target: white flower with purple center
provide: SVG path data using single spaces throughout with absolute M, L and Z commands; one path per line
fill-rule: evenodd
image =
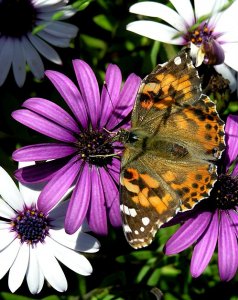
M 237 33 L 238 21 L 237 15 L 238 7 L 238 1 L 218 0 L 194 0 L 194 8 L 189 0 L 170 0 L 176 11 L 163 4 L 149 1 L 145 1 L 134 4 L 130 8 L 130 12 L 144 16 L 152 17 L 156 17 L 168 23 L 169 25 L 149 20 L 141 20 L 132 22 L 127 25 L 127 30 L 134 32 L 152 39 L 171 44 L 180 45 L 184 45 L 191 44 L 193 52 L 196 56 L 197 60 L 197 66 L 204 62 L 208 64 L 214 65 L 215 70 L 222 75 L 226 79 L 230 80 L 230 87 L 232 91 L 236 89 L 236 81 L 234 71 L 238 72 L 238 62 L 237 58 L 238 46 L 238 37 Z
M 40 191 L 29 186 L 23 185 L 19 182 L 19 191 L 14 182 L 4 169 L 0 166 L 0 274 L 0 280 L 9 270 L 8 282 L 9 288 L 13 293 L 20 287 L 25 277 L 31 293 L 35 294 L 41 292 L 45 278 L 51 286 L 58 291 L 62 292 L 67 290 L 67 281 L 64 273 L 58 261 L 62 263 L 75 272 L 85 276 L 92 274 L 92 269 L 91 265 L 85 256 L 79 252 L 92 253 L 97 252 L 99 248 L 99 243 L 95 238 L 86 233 L 86 227 L 81 227 L 75 234 L 71 235 L 66 234 L 64 228 L 64 218 L 68 200 L 64 201 L 53 209 L 47 212 L 38 208 L 37 201 Z
M 49 44 L 59 47 L 69 47 L 70 40 L 77 35 L 78 29 L 75 25 L 65 23 L 61 21 L 74 15 L 76 11 L 69 6 L 66 6 L 69 0 L 0 0 L 0 86 L 4 83 L 12 66 L 13 73 L 18 87 L 23 87 L 26 77 L 26 65 L 28 65 L 33 74 L 37 79 L 41 79 L 44 75 L 44 66 L 40 54 L 52 62 L 58 64 L 63 64 L 57 52 Z M 58 13 L 59 19 L 55 21 L 54 16 Z
M 57 141 L 35 145 L 26 146 L 13 152 L 13 159 L 17 161 L 44 161 L 36 165 L 17 170 L 15 175 L 19 181 L 26 183 L 48 181 L 39 197 L 38 208 L 44 211 L 50 211 L 61 199 L 70 187 L 74 186 L 66 216 L 65 223 L 66 232 L 72 234 L 80 227 L 86 216 L 91 230 L 99 234 L 108 234 L 107 215 L 113 226 L 121 226 L 121 219 L 119 207 L 119 189 L 120 155 L 123 146 L 118 142 L 114 142 L 112 132 L 121 128 L 129 128 L 129 115 L 133 107 L 141 79 L 133 73 L 129 76 L 122 87 L 122 76 L 120 70 L 116 65 L 110 64 L 107 69 L 101 95 L 96 77 L 93 71 L 87 63 L 81 60 L 74 60 L 73 64 L 80 91 L 70 79 L 61 73 L 54 71 L 46 71 L 46 75 L 52 82 L 71 110 L 72 114 L 70 114 L 54 103 L 48 100 L 40 98 L 32 98 L 25 101 L 22 109 L 13 112 L 13 119 Z

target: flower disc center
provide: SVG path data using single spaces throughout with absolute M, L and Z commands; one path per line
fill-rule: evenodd
M 209 40 L 213 35 L 213 30 L 208 28 L 206 24 L 202 25 L 201 27 L 201 25 L 194 30 L 189 33 L 187 37 L 188 41 L 192 42 L 193 44 L 200 45 L 205 41 L 209 41 Z
M 36 14 L 36 9 L 33 4 L 31 0 L 0 0 L 0 36 L 15 37 L 20 37 L 32 31 L 33 27 L 35 26 Z
M 112 158 L 113 154 L 114 153 L 110 135 L 105 131 L 98 131 L 96 130 L 92 131 L 88 130 L 83 132 L 79 134 L 77 146 L 78 150 L 78 152 L 83 160 L 91 164 L 92 164 L 99 166 L 107 165 Z
M 49 231 L 49 219 L 41 212 L 34 208 L 30 208 L 32 209 L 27 209 L 20 213 L 18 215 L 13 221 L 12 219 L 12 231 L 14 231 L 18 234 L 18 238 L 21 239 L 21 243 L 25 242 L 29 244 L 35 244 L 39 242 L 43 242 Z
M 224 210 L 229 209 L 234 209 L 237 205 L 238 207 L 238 177 L 233 177 L 229 175 L 223 174 L 221 175 L 220 175 L 218 180 L 217 185 L 215 192 L 215 196 L 216 204 L 217 208 L 224 209 Z

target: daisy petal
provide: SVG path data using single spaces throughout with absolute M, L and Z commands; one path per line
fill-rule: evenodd
M 135 21 L 127 25 L 126 29 L 133 32 L 152 39 L 155 40 L 166 43 L 178 45 L 183 45 L 184 43 L 184 39 L 180 36 L 180 32 L 166 25 L 162 24 L 152 21 L 145 20 L 141 20 L 139 21 Z
M 81 170 L 81 174 L 79 174 L 78 180 L 75 187 L 69 203 L 65 219 L 65 229 L 67 233 L 71 234 L 75 232 L 82 224 L 85 218 L 88 208 L 90 200 L 91 194 L 91 187 L 92 183 L 91 178 L 91 172 L 89 166 L 86 164 Z
M 12 265 L 17 256 L 19 250 L 21 246 L 19 239 L 15 239 L 9 246 L 1 251 L 0 252 L 0 259 L 1 263 L 0 274 L 0 278 L 1 280 L 8 271 Z
M 54 49 L 41 39 L 35 35 L 32 35 L 31 33 L 27 35 L 29 39 L 33 45 L 37 50 L 40 54 L 41 54 L 46 58 L 52 62 L 56 64 L 62 64 L 62 62 L 58 54 Z
M 238 49 L 238 43 L 234 43 L 232 44 L 227 44 L 223 45 L 223 48 L 225 52 L 225 63 L 233 69 L 237 71 L 238 71 L 238 62 L 236 61 Z
M 141 80 L 141 78 L 134 74 L 130 74 L 127 79 L 123 86 L 123 87 L 116 103 L 114 104 L 115 106 L 114 110 L 106 125 L 109 130 L 115 128 L 132 110 L 139 87 Z
M 55 139 L 65 142 L 76 142 L 77 140 L 71 132 L 59 125 L 33 112 L 26 109 L 20 109 L 18 110 L 13 112 L 12 115 L 13 118 L 24 125 L 40 133 Z
M 119 194 L 119 187 L 117 183 L 119 182 L 119 171 L 118 174 L 118 181 L 115 182 L 111 176 L 109 174 L 104 168 L 100 168 L 102 169 L 99 169 L 100 175 L 102 182 L 107 183 L 103 185 L 103 187 L 106 201 L 106 205 L 108 210 L 109 218 L 111 223 L 114 227 L 118 227 L 121 226 L 121 215 L 120 211 Z
M 227 170 L 229 167 L 236 158 L 237 158 L 238 154 L 238 116 L 234 115 L 229 115 L 226 122 L 225 132 L 226 134 L 226 152 L 225 154 Z
M 85 100 L 88 106 L 88 113 L 89 113 L 92 126 L 93 129 L 97 128 L 99 116 L 100 116 L 100 99 L 99 88 L 97 80 L 93 71 L 89 65 L 85 62 L 81 60 L 77 59 L 73 61 L 73 65 L 82 96 Z
M 190 246 L 197 240 L 198 240 L 203 233 L 205 231 L 211 220 L 211 214 L 212 213 L 204 211 L 206 212 L 199 212 L 192 218 L 191 218 L 182 225 L 177 231 L 167 242 L 164 250 L 166 255 L 176 254 L 184 250 Z
M 44 276 L 40 268 L 37 258 L 36 251 L 37 251 L 35 247 L 32 247 L 30 251 L 30 255 L 28 267 L 26 275 L 26 278 L 29 289 L 32 294 L 35 294 L 39 293 L 42 289 L 44 282 Z
M 115 103 L 119 97 L 121 84 L 122 82 L 122 77 L 120 69 L 115 65 L 111 64 L 109 64 L 107 69 L 106 72 L 105 78 L 106 86 L 104 83 L 101 95 L 101 106 L 102 106 L 101 110 L 100 127 L 104 127 L 107 122 L 107 121 L 115 107 Z
M 33 166 L 24 167 L 17 170 L 16 170 L 14 174 L 18 181 L 20 181 L 27 184 L 30 183 L 39 183 L 44 182 L 50 180 L 66 163 L 70 160 L 67 158 L 61 158 L 63 159 L 59 159 L 45 162 L 42 164 L 37 164 Z
M 48 240 L 47 238 L 47 246 L 53 249 L 54 254 L 56 258 L 70 269 L 79 274 L 86 276 L 91 274 L 92 272 L 92 267 L 88 260 L 81 254 L 74 251 L 68 248 L 63 246 L 60 244 L 49 238 Z
M 107 224 L 107 220 L 105 204 L 105 197 L 103 191 L 102 178 L 101 180 L 100 174 L 98 170 L 95 166 L 92 166 L 91 171 L 91 179 L 93 184 L 91 194 L 91 198 L 90 205 L 88 210 L 88 214 L 87 218 L 89 226 L 93 232 L 94 232 L 101 235 L 106 235 L 108 232 Z M 96 218 L 94 217 L 97 216 Z
M 13 294 L 19 287 L 20 287 L 24 279 L 28 265 L 29 260 L 29 256 L 30 246 L 25 243 L 23 243 L 20 248 L 16 258 L 12 266 L 11 267 L 9 272 L 8 283 L 9 288 Z
M 60 292 L 62 292 L 66 291 L 68 286 L 66 278 L 59 264 L 54 255 L 54 249 L 51 248 L 51 245 L 48 245 L 48 241 L 51 238 L 47 237 L 46 236 L 45 242 L 44 244 L 38 243 L 37 246 L 37 251 L 36 253 L 40 268 L 44 275 L 44 276 L 51 286 L 55 289 Z
M 13 180 L 12 179 L 5 170 L 1 167 L 0 168 L 0 194 L 4 200 L 4 201 L 8 203 L 8 205 L 12 207 L 13 209 L 17 211 L 21 211 L 24 206 L 24 201 L 21 194 L 20 193 Z
M 57 173 L 47 184 L 42 191 L 38 199 L 38 208 L 45 213 L 50 211 L 61 199 L 73 183 L 76 177 L 79 173 L 80 171 L 81 161 L 78 161 L 77 157 L 73 157 L 64 167 L 60 169 Z
M 1 67 L 0 78 L 0 86 L 3 84 L 6 79 L 10 69 L 13 57 L 13 50 L 14 44 L 13 39 L 9 38 L 5 38 L 5 44 L 4 42 L 0 53 L 0 63 Z
M 207 266 L 214 252 L 216 246 L 218 235 L 218 226 L 219 222 L 218 217 L 218 213 L 217 211 L 213 214 L 212 219 L 210 225 L 208 226 L 206 231 L 200 237 L 194 248 L 194 249 L 191 261 L 190 271 L 193 277 L 197 277 L 200 276 Z
M 229 281 L 234 277 L 237 270 L 238 262 L 238 251 L 237 238 L 233 226 L 234 226 L 230 221 L 226 211 L 220 210 L 220 222 L 218 240 L 218 261 L 219 273 L 221 280 L 225 281 Z
M 79 133 L 79 130 L 78 125 L 76 122 L 66 111 L 56 104 L 52 102 L 42 98 L 31 98 L 27 100 L 22 104 L 23 107 L 33 111 L 34 112 L 50 120 L 75 133 Z
M 160 18 L 161 19 L 165 21 L 169 24 L 171 25 L 179 31 L 186 31 L 186 29 L 184 21 L 182 17 L 176 12 L 174 10 L 163 4 L 149 1 L 142 1 L 144 2 L 140 2 L 133 5 L 129 8 L 129 12 L 145 16 L 154 17 Z M 182 2 L 181 0 L 179 1 Z
M 14 39 L 14 51 L 12 64 L 14 77 L 15 77 L 16 82 L 19 87 L 22 87 L 24 84 L 26 76 L 26 63 L 22 47 L 21 48 L 21 43 L 19 39 Z
M 68 156 L 76 152 L 76 150 L 71 146 L 66 145 L 68 144 L 52 143 L 44 143 L 46 144 L 41 144 L 31 145 L 23 147 L 18 150 L 15 151 L 12 156 L 15 161 L 38 161 L 54 159 L 62 158 L 66 156 Z
M 177 11 L 178 13 L 184 20 L 185 29 L 180 29 L 176 27 L 174 27 L 181 31 L 187 31 L 187 27 L 189 27 L 193 25 L 195 20 L 194 15 L 194 11 L 190 0 L 170 0 L 170 1 L 173 5 Z
M 13 242 L 13 241 L 16 237 L 16 233 L 14 233 L 11 231 L 11 227 L 9 223 L 8 226 L 8 228 L 2 229 L 4 228 L 0 227 L 1 232 L 0 247 L 0 251 L 1 251 Z
M 54 71 L 46 71 L 45 73 L 46 75 L 54 85 L 58 91 L 72 111 L 84 129 L 85 128 L 86 128 L 88 124 L 88 120 L 87 111 L 85 106 L 84 101 L 80 93 L 75 85 L 69 78 L 62 74 L 58 72 Z
M 35 77 L 39 79 L 43 78 L 44 74 L 44 66 L 41 57 L 29 41 L 24 35 L 22 38 L 22 43 L 21 43 L 25 59 Z

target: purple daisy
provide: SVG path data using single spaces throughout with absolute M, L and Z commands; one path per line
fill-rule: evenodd
M 165 254 L 169 255 L 176 254 L 184 250 L 194 244 L 194 247 L 191 261 L 190 270 L 193 277 L 199 277 L 207 266 L 214 252 L 217 244 L 218 254 L 218 265 L 220 278 L 224 281 L 228 281 L 232 279 L 236 273 L 238 265 L 238 245 L 237 241 L 238 235 L 238 165 L 236 161 L 238 153 L 238 116 L 231 115 L 227 118 L 226 127 L 226 151 L 224 154 L 224 169 L 217 182 L 210 196 L 210 201 L 204 201 L 196 206 L 194 210 L 184 214 L 186 221 L 168 241 L 165 246 Z M 182 214 L 179 218 L 181 222 Z
M 134 74 L 129 75 L 121 90 L 122 78 L 121 71 L 116 65 L 110 64 L 106 70 L 105 81 L 100 95 L 98 83 L 93 71 L 87 63 L 78 59 L 73 61 L 73 65 L 77 80 L 80 89 L 67 77 L 61 73 L 54 71 L 46 71 L 46 75 L 54 85 L 69 107 L 72 113 L 71 115 L 53 102 L 40 98 L 30 98 L 23 103 L 23 108 L 11 113 L 14 119 L 36 131 L 56 140 L 55 142 L 25 146 L 13 153 L 13 159 L 17 161 L 42 161 L 34 166 L 25 167 L 16 171 L 15 176 L 20 182 L 28 183 L 48 181 L 38 200 L 38 208 L 46 212 L 51 210 L 60 200 L 65 193 L 71 188 L 73 189 L 65 220 L 65 229 L 67 233 L 73 234 L 81 225 L 86 215 L 91 230 L 99 234 L 108 234 L 107 215 L 113 226 L 121 226 L 118 189 L 120 166 L 119 155 L 121 151 L 121 145 L 117 142 L 113 142 L 111 132 L 120 128 L 129 128 L 128 116 L 132 109 L 141 79 Z

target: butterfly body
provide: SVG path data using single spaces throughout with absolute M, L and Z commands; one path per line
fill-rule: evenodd
M 176 213 L 191 209 L 201 200 L 208 197 L 217 178 L 216 163 L 224 148 L 224 124 L 218 115 L 214 103 L 205 95 L 201 94 L 200 80 L 189 55 L 189 50 L 184 50 L 176 57 L 163 66 L 157 66 L 155 70 L 142 81 L 132 115 L 130 130 L 119 133 L 125 148 L 122 159 L 121 170 L 121 209 L 125 235 L 130 245 L 135 248 L 145 247 L 151 243 L 159 227 L 172 218 Z

